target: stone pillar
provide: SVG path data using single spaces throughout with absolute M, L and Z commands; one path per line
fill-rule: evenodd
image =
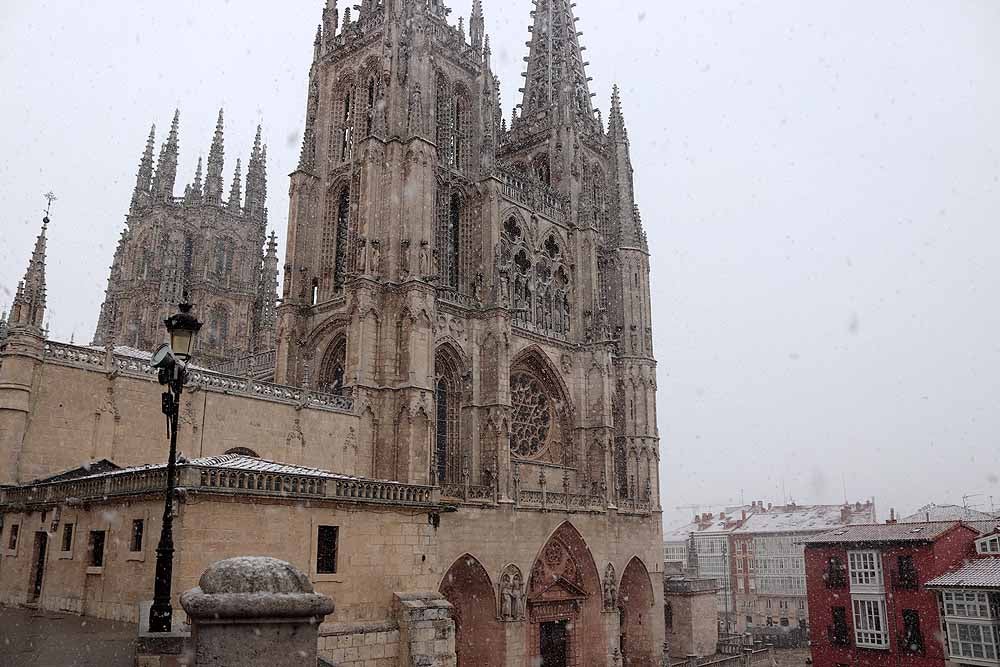
M 620 613 L 616 608 L 612 610 L 604 610 L 602 613 L 602 618 L 605 630 L 605 642 L 608 658 L 607 663 L 610 667 L 614 667 L 621 664 L 621 642 Z
M 203 573 L 197 587 L 184 593 L 179 601 L 191 620 L 195 664 L 199 667 L 296 667 L 316 664 L 318 627 L 325 616 L 333 612 L 334 604 L 330 598 L 315 593 L 308 577 L 287 562 L 265 557 L 239 557 L 216 562 Z
M 526 643 L 527 637 L 526 623 L 524 621 L 504 622 L 506 646 L 506 664 L 510 667 L 531 667 Z
M 438 592 L 414 592 L 400 593 L 396 592 L 394 603 L 400 635 L 398 666 L 403 667 L 456 667 L 457 661 L 455 650 L 455 626 L 452 616 L 453 606 Z

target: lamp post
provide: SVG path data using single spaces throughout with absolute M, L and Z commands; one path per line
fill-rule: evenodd
M 170 335 L 170 343 L 162 346 L 155 352 L 151 360 L 151 365 L 158 370 L 158 380 L 168 389 L 162 395 L 162 411 L 167 416 L 170 445 L 167 467 L 167 484 L 160 538 L 156 551 L 157 556 L 155 570 L 154 597 L 149 616 L 149 632 L 169 632 L 172 627 L 171 589 L 173 549 L 172 524 L 176 477 L 176 442 L 180 401 L 187 375 L 187 364 L 192 355 L 195 338 L 202 325 L 191 312 L 191 303 L 180 303 L 179 312 L 163 320 Z

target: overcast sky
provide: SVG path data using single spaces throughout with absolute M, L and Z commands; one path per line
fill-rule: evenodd
M 1000 2 L 985 0 L 840 1 L 578 0 L 576 9 L 597 100 L 606 117 L 611 85 L 621 84 L 640 204 L 653 255 L 654 333 L 659 369 L 659 420 L 664 508 L 755 499 L 836 502 L 874 496 L 883 515 L 893 506 L 906 513 L 928 501 L 961 503 L 967 493 L 981 510 L 1000 505 L 1000 313 L 997 294 L 1000 283 Z M 151 1 L 0 0 L 0 305 L 8 304 L 23 273 L 49 188 L 57 193 L 49 239 L 49 317 L 53 338 L 89 343 L 149 126 L 155 120 L 162 141 L 174 108 L 181 108 L 179 191 L 191 180 L 198 156 L 206 155 L 219 106 L 226 108 L 227 189 L 236 157 L 247 159 L 256 124 L 261 121 L 269 148 L 270 220 L 284 245 L 288 175 L 296 163 L 305 107 L 306 77 L 323 0 Z M 528 31 L 530 0 L 483 0 L 507 115 L 515 100 Z M 472 0 L 450 1 L 454 16 L 468 16 Z

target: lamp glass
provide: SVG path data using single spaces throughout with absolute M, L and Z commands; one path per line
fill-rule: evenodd
M 175 355 L 186 361 L 192 356 L 192 351 L 194 339 L 193 331 L 186 329 L 177 328 L 170 331 L 171 348 Z

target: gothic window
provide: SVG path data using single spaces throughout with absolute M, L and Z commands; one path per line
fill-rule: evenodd
M 349 90 L 344 95 L 342 107 L 342 121 L 340 133 L 340 159 L 342 162 L 350 159 L 352 154 L 353 134 L 353 125 L 351 121 L 352 105 L 352 96 Z
M 189 236 L 185 236 L 184 240 L 183 259 L 183 265 L 185 277 L 189 275 L 192 270 L 194 250 L 193 239 Z
M 461 386 L 461 379 L 458 367 L 446 352 L 439 351 L 435 358 L 436 381 L 435 388 L 436 415 L 435 470 L 436 479 L 439 484 L 453 484 L 461 482 L 460 433 Z
M 338 202 L 336 228 L 336 255 L 334 269 L 334 283 L 338 288 L 343 284 L 347 258 L 347 242 L 349 215 L 350 199 L 348 187 L 344 187 L 338 197 Z
M 343 395 L 346 375 L 346 362 L 347 340 L 345 335 L 341 334 L 334 338 L 325 355 L 319 376 L 318 391 L 338 395 Z
M 460 259 L 461 235 L 462 201 L 460 194 L 452 192 L 448 195 L 448 189 L 443 189 L 439 195 L 438 229 L 436 236 L 436 244 L 440 277 L 444 284 L 454 290 L 459 290 L 461 278 L 459 264 Z
M 552 409 L 549 399 L 538 380 L 526 373 L 519 373 L 511 377 L 511 394 L 512 412 L 511 441 L 512 453 L 518 457 L 527 458 L 535 457 L 546 447 L 552 420 Z
M 349 189 L 346 185 L 337 192 L 336 196 L 328 195 L 326 214 L 322 233 L 321 266 L 325 285 L 330 285 L 329 281 L 332 277 L 333 287 L 338 290 L 343 285 L 347 256 L 347 240 L 350 202 Z
M 367 90 L 366 126 L 366 137 L 373 133 L 376 108 L 376 82 L 374 77 L 370 77 L 368 81 Z
M 448 162 L 452 156 L 451 145 L 451 117 L 449 100 L 451 99 L 449 81 L 442 75 L 438 73 L 436 84 L 436 101 L 435 105 L 436 115 L 436 141 L 439 155 L 443 162 Z
M 470 96 L 464 87 L 456 87 L 453 108 L 453 119 L 452 164 L 457 171 L 468 172 L 471 152 L 470 146 L 472 124 L 471 117 L 471 109 L 472 105 Z
M 218 354 L 223 354 L 228 340 L 229 328 L 229 314 L 225 306 L 219 305 L 214 308 L 211 312 L 209 322 L 208 340 L 209 348 Z

